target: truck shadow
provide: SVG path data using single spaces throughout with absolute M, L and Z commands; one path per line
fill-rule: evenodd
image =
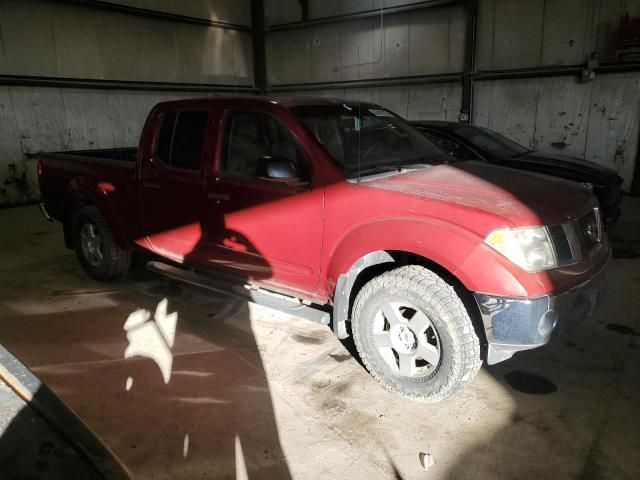
M 221 297 L 138 273 L 127 280 L 107 286 L 87 280 L 76 268 L 57 264 L 49 278 L 34 275 L 46 265 L 39 263 L 19 281 L 43 283 L 43 288 L 37 293 L 11 288 L 0 306 L 0 336 L 4 345 L 26 364 L 97 436 L 134 478 L 290 478 L 286 457 L 282 449 L 266 374 L 251 326 L 252 315 L 246 302 Z M 0 438 L 0 464 L 6 462 L 24 422 L 19 415 Z M 24 449 L 25 462 L 33 464 L 37 478 L 70 478 L 71 470 L 56 477 L 49 471 L 38 470 L 41 458 Z M 136 328 L 150 334 L 126 338 Z M 0 273 L 6 279 L 18 273 L 6 269 Z M 124 331 L 123 326 L 137 311 L 137 316 Z M 136 342 L 135 355 L 124 358 Z M 166 310 L 159 313 L 158 304 L 164 304 Z M 170 317 L 177 314 L 172 327 Z

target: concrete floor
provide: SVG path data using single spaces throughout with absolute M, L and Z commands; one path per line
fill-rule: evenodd
M 22 360 L 86 423 L 136 479 L 248 478 L 308 479 L 329 478 L 370 479 L 563 478 L 640 478 L 640 261 L 636 252 L 640 233 L 640 201 L 628 198 L 622 225 L 613 236 L 621 245 L 611 268 L 608 296 L 597 318 L 569 336 L 546 348 L 519 354 L 513 359 L 482 371 L 466 390 L 442 404 L 418 404 L 386 392 L 372 379 L 327 328 L 266 309 L 207 295 L 195 290 L 174 285 L 143 271 L 115 284 L 101 284 L 85 277 L 72 252 L 63 249 L 60 225 L 44 221 L 34 206 L 0 211 L 0 342 Z M 143 338 L 142 350 L 163 337 L 164 361 L 159 353 L 154 360 L 138 356 L 125 358 L 129 335 L 145 320 L 140 308 L 149 311 L 149 329 L 164 336 Z M 178 312 L 174 342 L 170 315 L 153 323 L 153 313 L 164 298 L 168 300 L 167 313 Z M 419 455 L 426 452 L 435 463 L 426 473 L 419 463 Z M 0 437 L 0 476 L 6 458 Z

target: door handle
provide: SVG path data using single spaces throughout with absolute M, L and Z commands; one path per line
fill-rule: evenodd
M 154 182 L 150 182 L 146 181 L 148 182 L 143 182 L 143 187 L 149 190 L 159 190 L 161 187 L 160 183 Z

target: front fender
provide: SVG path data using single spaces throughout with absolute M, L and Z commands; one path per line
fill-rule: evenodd
M 328 257 L 330 259 L 326 270 L 327 292 L 332 295 L 340 275 L 347 272 L 360 258 L 371 252 L 380 251 L 400 251 L 417 255 L 434 262 L 453 274 L 482 240 L 479 236 L 458 226 L 436 219 L 408 217 L 404 218 L 396 217 L 392 219 L 381 219 L 361 225 L 353 229 L 339 241 Z

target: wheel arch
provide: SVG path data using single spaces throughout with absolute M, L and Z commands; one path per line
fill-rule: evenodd
M 440 264 L 420 254 L 403 250 L 379 250 L 367 253 L 354 262 L 349 269 L 338 277 L 333 297 L 332 327 L 335 335 L 339 338 L 343 339 L 349 336 L 346 322 L 350 321 L 353 305 L 357 295 L 364 285 L 375 277 L 390 270 L 407 265 L 420 265 L 432 271 L 453 287 L 456 293 L 462 301 L 469 314 L 477 334 L 483 343 L 486 343 L 484 330 L 478 306 L 473 297 L 472 293 L 454 273 Z M 486 348 L 482 348 L 483 353 Z
M 65 246 L 71 249 L 75 248 L 74 241 L 74 220 L 78 211 L 87 206 L 94 206 L 99 209 L 105 218 L 114 240 L 119 247 L 125 249 L 130 249 L 125 233 L 125 228 L 121 221 L 116 204 L 117 200 L 113 198 L 111 184 L 107 183 L 97 183 L 89 181 L 82 177 L 75 177 L 69 184 L 65 193 L 63 216 L 63 227 Z

